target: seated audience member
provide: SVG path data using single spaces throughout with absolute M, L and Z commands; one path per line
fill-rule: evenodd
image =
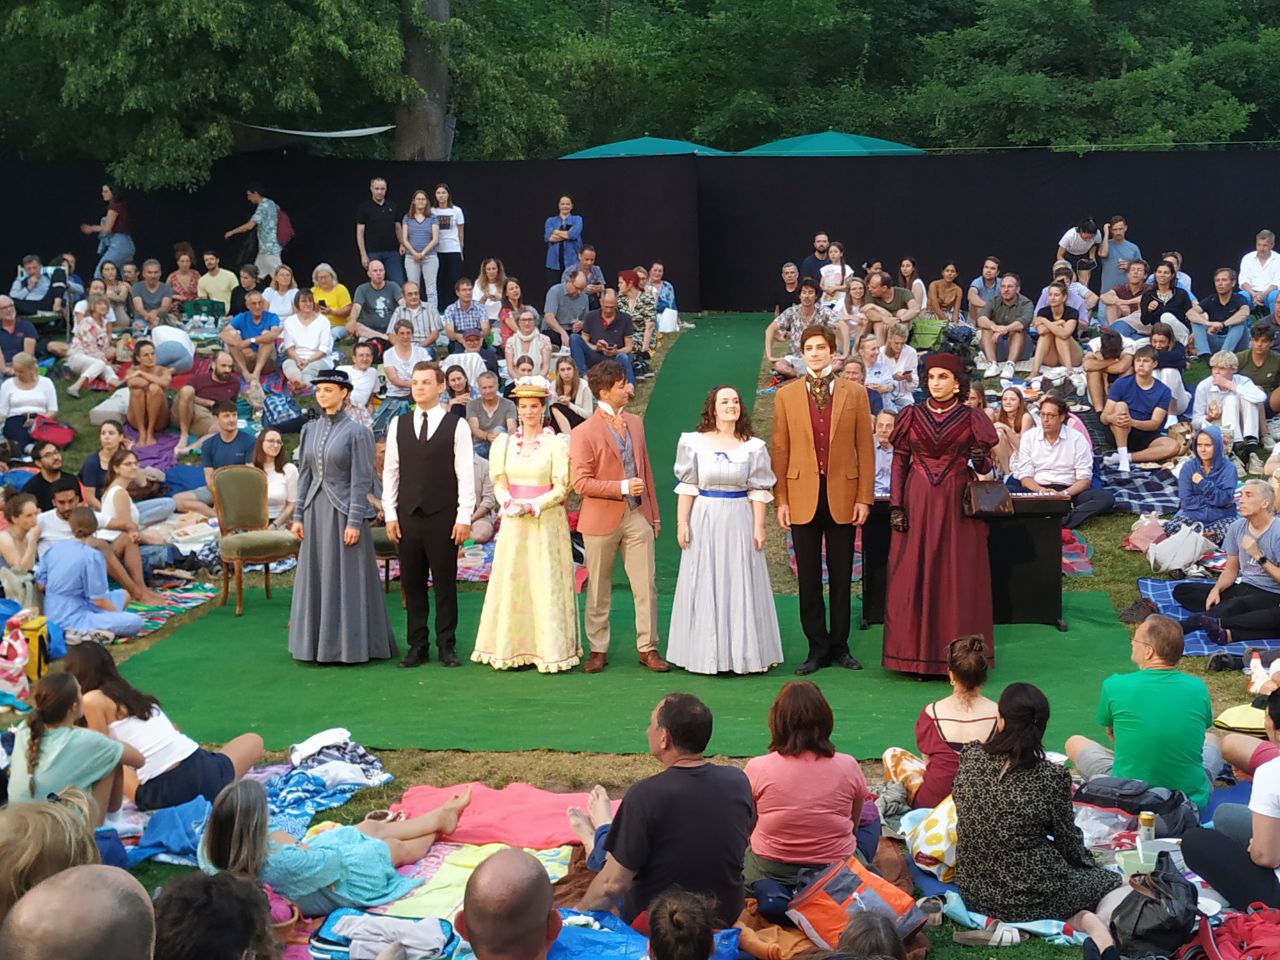
M 864 378 L 863 383 L 869 396 L 876 395 L 880 399 L 881 409 L 896 413 L 902 409 L 896 399 L 897 382 L 894 377 L 894 366 L 892 361 L 883 355 L 879 342 L 874 333 L 867 333 L 858 345 L 858 352 L 863 364 Z
M 1247 738 L 1255 753 L 1264 753 L 1273 758 L 1252 769 L 1253 780 L 1249 805 L 1220 804 L 1214 811 L 1213 829 L 1194 828 L 1183 836 L 1181 849 L 1188 867 L 1223 896 L 1230 907 L 1244 912 L 1256 901 L 1271 907 L 1280 907 L 1280 760 L 1274 759 L 1280 740 L 1280 692 L 1273 691 L 1267 696 L 1264 715 L 1265 742 L 1260 745 L 1254 738 Z
M 312 275 L 312 291 L 317 307 L 334 328 L 342 328 L 345 333 L 345 326 L 353 307 L 349 290 L 337 280 L 336 271 L 327 263 L 320 263 L 314 269 Z M 236 313 L 233 299 L 232 314 Z
M 567 280 L 554 285 L 548 290 L 543 307 L 543 324 L 549 338 L 556 347 L 567 349 L 571 335 L 580 331 L 583 318 L 590 308 L 587 277 L 581 269 L 572 272 Z
M 459 363 L 445 368 L 446 378 L 446 388 L 441 397 L 441 405 L 445 407 L 447 411 L 465 419 L 467 407 L 473 398 L 470 380 L 465 369 Z M 465 355 L 455 355 L 460 358 Z
M 62 308 L 62 296 L 65 291 L 65 277 L 60 283 L 44 272 L 42 263 L 38 255 L 30 254 L 23 257 L 21 263 L 23 274 L 13 281 L 9 291 L 9 296 L 14 303 L 17 313 L 23 316 L 31 316 L 39 313 L 60 312 Z
M 661 261 L 652 261 L 647 279 L 646 288 L 656 299 L 656 309 L 659 315 L 667 309 L 678 310 L 674 288 L 672 284 L 665 276 L 665 264 Z
M 306 389 L 315 375 L 333 368 L 331 355 L 334 346 L 331 327 L 327 319 L 317 312 L 314 296 L 310 290 L 299 290 L 293 302 L 293 312 L 283 320 L 281 352 L 285 355 L 280 368 L 294 392 Z
M 997 716 L 996 704 L 981 694 L 989 669 L 987 648 L 981 635 L 967 635 L 953 640 L 948 649 L 948 678 L 953 690 L 951 695 L 923 707 L 915 723 L 915 739 L 920 758 L 900 748 L 890 748 L 883 756 L 886 781 L 903 783 L 909 803 L 915 808 L 933 809 L 951 793 L 953 779 L 959 763 L 959 750 L 967 743 L 987 740 L 995 727 Z
M 866 361 L 855 351 L 848 357 L 841 373 L 844 379 L 861 384 L 865 387 L 867 370 Z M 873 419 L 884 409 L 883 396 L 880 392 L 873 390 L 867 390 L 870 412 Z M 874 340 L 874 334 L 863 334 L 864 338 L 870 335 Z
M 1083 911 L 1095 911 L 1105 896 L 1123 883 L 1120 875 L 1096 864 L 1073 820 L 1071 773 L 1045 758 L 1043 740 L 1049 716 L 1049 702 L 1034 685 L 1019 682 L 1008 685 L 1000 696 L 996 729 L 985 742 L 963 745 L 952 789 L 957 818 L 955 882 L 967 907 L 995 919 L 1014 923 L 1048 918 L 1071 921 Z
M 961 323 L 962 290 L 955 281 L 959 273 L 957 264 L 949 260 L 943 267 L 940 278 L 930 282 L 925 300 L 927 312 L 949 326 L 954 326 Z
M 486 355 L 480 333 L 473 330 L 467 332 L 463 339 L 464 348 L 461 352 L 449 353 L 441 362 L 442 369 L 447 370 L 453 367 L 459 367 L 467 374 L 469 382 L 475 382 L 481 374 L 487 371 L 497 374 L 499 368 L 496 359 L 492 359 L 493 351 Z
M 72 308 L 72 316 L 73 322 L 78 320 L 89 312 L 89 298 L 95 295 L 106 296 L 106 282 L 100 278 L 92 278 L 84 296 L 75 302 Z
M 1267 395 L 1266 403 L 1259 405 L 1259 419 L 1264 421 L 1280 412 L 1280 355 L 1273 350 L 1275 327 L 1268 323 L 1259 322 L 1252 330 L 1248 349 L 1238 353 L 1238 373 L 1247 377 Z
M 1010 471 L 1020 489 L 1035 492 L 1057 491 L 1069 495 L 1073 504 L 1062 520 L 1063 528 L 1075 529 L 1091 518 L 1114 509 L 1115 497 L 1109 490 L 1092 488 L 1093 459 L 1086 434 L 1067 426 L 1068 409 L 1066 402 L 1056 395 L 1048 394 L 1039 403 L 1041 423 L 1025 431 L 1011 460 Z
M 145 760 L 139 751 L 102 734 L 77 725 L 83 714 L 83 703 L 78 681 L 66 672 L 52 672 L 42 678 L 33 691 L 31 711 L 16 732 L 9 774 L 8 801 L 11 805 L 42 802 L 50 795 L 73 787 L 91 795 L 94 802 L 92 826 L 101 826 L 107 814 L 119 810 L 122 800 L 123 766 L 141 767 Z
M 38 342 L 37 331 L 29 319 L 19 316 L 12 298 L 0 294 L 0 365 L 4 376 L 14 376 L 13 359 L 19 354 L 25 354 L 35 357 Z
M 136 749 L 146 761 L 135 772 L 126 770 L 122 791 L 142 812 L 176 806 L 201 796 L 212 802 L 224 786 L 244 776 L 263 755 L 263 739 L 256 733 L 245 733 L 228 742 L 218 753 L 210 753 L 176 729 L 163 710 L 158 699 L 137 690 L 120 675 L 110 654 L 101 644 L 87 643 L 71 647 L 62 668 L 78 682 L 82 695 L 82 712 L 87 728 Z
M 554 905 L 554 893 L 546 869 L 539 860 L 527 851 L 506 847 L 483 860 L 467 880 L 461 909 L 453 920 L 458 932 L 470 945 L 477 960 L 543 960 L 562 927 L 561 917 Z
M 173 317 L 182 318 L 184 304 L 199 299 L 199 282 L 201 275 L 193 266 L 195 259 L 194 250 L 188 242 L 180 242 L 174 246 L 176 267 L 168 276 L 165 281 L 172 291 L 170 313 Z
M 1188 523 L 1202 524 L 1204 537 L 1220 544 L 1227 528 L 1237 519 L 1234 497 L 1238 476 L 1237 469 L 1224 453 L 1222 433 L 1216 426 L 1207 423 L 1197 430 L 1192 443 L 1192 456 L 1183 463 L 1178 474 L 1179 507 L 1175 515 L 1164 523 L 1165 533 L 1171 535 Z
M 534 376 L 534 361 L 529 356 L 522 356 L 516 359 L 514 367 L 509 366 L 507 371 L 515 377 L 502 388 L 501 395 L 505 398 L 514 401 L 514 392 L 519 380 Z
M 123 425 L 118 420 L 110 419 L 104 421 L 99 428 L 99 451 L 88 455 L 83 463 L 80 479 L 85 489 L 86 502 L 95 511 L 101 509 L 101 497 L 108 483 L 107 475 L 111 458 L 123 446 L 129 445 L 124 433 Z M 52 509 L 52 494 L 49 502 Z
M 267 959 L 277 956 L 278 948 L 273 938 L 273 921 L 265 893 L 259 886 L 245 878 L 226 874 L 206 875 L 196 871 L 164 884 L 154 904 L 156 931 L 155 960 L 239 960 L 250 957 Z
M 297 498 L 298 469 L 285 452 L 283 437 L 279 430 L 266 427 L 256 438 L 251 463 L 267 475 L 267 513 L 272 526 L 278 529 L 287 529 L 292 520 Z
M 1098 248 L 1099 233 L 1096 221 L 1087 217 L 1076 226 L 1067 230 L 1059 241 L 1056 258 L 1079 271 L 1082 283 L 1087 285 L 1093 269 L 1097 266 L 1095 258 Z
M 221 268 L 220 259 L 216 251 L 210 249 L 202 252 L 202 260 L 206 271 L 200 276 L 197 286 L 198 299 L 221 301 L 224 316 L 232 315 L 231 304 L 232 293 L 237 285 L 238 277 L 230 271 Z
M 1108 327 L 1120 320 L 1140 310 L 1142 295 L 1146 292 L 1147 286 L 1148 265 L 1145 260 L 1136 259 L 1129 262 L 1126 269 L 1124 281 L 1104 291 L 1099 300 L 1106 308 L 1106 320 Z
M 112 310 L 111 319 L 113 325 L 122 330 L 129 326 L 129 309 L 131 305 L 131 286 L 122 279 L 116 265 L 107 260 L 102 266 L 101 279 L 104 285 L 106 294 Z M 111 263 L 110 267 L 106 267 L 106 263 Z
M 906 324 L 897 323 L 889 326 L 880 354 L 881 359 L 889 362 L 893 368 L 892 378 L 894 389 L 891 398 L 893 408 L 900 410 L 914 403 L 914 391 L 919 386 L 918 369 L 918 356 L 916 350 L 907 344 L 910 331 Z
M 410 322 L 413 332 L 413 341 L 423 348 L 432 349 L 441 338 L 444 326 L 443 318 L 432 304 L 421 299 L 421 287 L 416 282 L 409 281 L 402 285 L 402 302 L 395 309 L 390 319 L 389 329 L 394 330 L 397 323 L 402 320 Z
M 56 800 L 13 805 L 0 809 L 0 924 L 5 919 L 17 901 L 29 890 L 49 877 L 76 866 L 99 863 L 100 858 L 92 827 L 93 815 L 88 796 L 77 788 L 60 792 Z
M 522 310 L 526 308 L 532 310 L 537 321 L 536 325 L 540 328 L 542 323 L 542 316 L 536 308 L 523 302 L 522 288 L 518 279 L 507 275 L 505 282 L 503 297 L 499 311 L 499 318 L 501 330 L 502 342 L 504 346 L 508 339 L 517 330 L 517 318 Z
M 837 952 L 860 960 L 874 958 L 881 960 L 907 960 L 906 948 L 893 920 L 883 914 L 870 910 L 859 910 L 851 916 L 837 943 Z
M 1280 258 L 1274 253 L 1275 235 L 1271 230 L 1263 229 L 1257 234 L 1254 251 L 1245 254 L 1241 261 L 1239 272 L 1240 287 L 1249 299 L 1251 308 L 1264 310 L 1268 313 L 1272 312 L 1280 295 Z
M 983 261 L 980 275 L 971 281 L 966 292 L 966 308 L 971 320 L 975 319 L 983 310 L 985 306 L 998 296 L 1001 288 L 1000 273 L 1001 264 L 998 258 L 989 255 Z
M 754 891 L 761 902 L 779 892 L 771 883 L 756 887 L 758 881 L 773 881 L 793 896 L 799 884 L 799 873 L 807 867 L 820 870 L 830 863 L 847 860 L 858 849 L 868 861 L 873 856 L 879 833 L 878 816 L 873 829 L 864 833 L 858 829 L 869 790 L 858 762 L 848 754 L 836 752 L 831 736 L 835 721 L 829 704 L 815 683 L 804 680 L 785 683 L 769 710 L 769 753 L 749 760 L 745 768 L 757 817 L 743 865 L 743 878 L 747 891 Z
M 105 530 L 125 535 L 141 544 L 156 545 L 167 543 L 168 533 L 147 528 L 170 519 L 176 507 L 175 498 L 157 497 L 144 502 L 146 513 L 134 502 L 128 490 L 141 480 L 141 468 L 136 454 L 132 449 L 120 448 L 112 457 L 108 465 L 107 486 L 102 495 L 102 519 Z
M 1009 476 L 1011 460 L 1019 448 L 1022 435 L 1036 425 L 1022 393 L 1017 387 L 1007 387 L 1001 393 L 998 406 L 987 408 L 985 412 L 992 421 L 999 438 L 999 443 L 993 450 L 994 457 L 1002 475 Z
M 352 350 L 352 363 L 337 367 L 347 373 L 354 387 L 348 397 L 349 411 L 361 422 L 371 426 L 372 420 L 371 399 L 379 384 L 379 374 L 373 365 L 374 360 L 372 347 L 367 344 L 356 344 Z
M 1032 329 L 1037 334 L 1028 381 L 1034 380 L 1039 374 L 1043 365 L 1067 368 L 1072 371 L 1080 364 L 1082 354 L 1077 337 L 1081 314 L 1067 303 L 1067 286 L 1060 281 L 1055 280 L 1046 289 L 1047 304 L 1039 310 L 1032 322 Z
M 1223 439 L 1244 462 L 1255 456 L 1260 445 L 1259 405 L 1266 401 L 1267 395 L 1247 377 L 1238 373 L 1238 358 L 1233 352 L 1222 350 L 1209 357 L 1211 375 L 1196 385 L 1191 415 L 1192 425 L 1198 428 L 1210 423 L 1219 426 L 1223 434 Z M 1260 473 L 1261 463 L 1251 468 Z
M 608 797 L 599 785 L 592 792 L 591 816 L 578 809 L 570 809 L 570 821 L 588 853 L 588 866 L 599 871 L 577 907 L 582 910 L 610 910 L 616 905 L 628 923 L 647 910 L 656 897 L 674 886 L 713 898 L 715 923 L 719 928 L 734 924 L 743 907 L 743 861 L 755 821 L 751 783 L 738 767 L 709 763 L 704 754 L 712 732 L 712 717 L 708 708 L 692 694 L 672 693 L 663 698 L 653 710 L 647 732 L 650 752 L 665 769 L 630 786 L 611 824 Z
M 267 310 L 284 321 L 294 313 L 297 296 L 299 292 L 292 269 L 288 266 L 283 264 L 275 269 L 269 285 L 263 292 Z
M 855 275 L 848 279 L 844 294 L 837 302 L 834 312 L 839 323 L 844 328 L 841 336 L 844 342 L 858 343 L 864 334 L 872 332 L 863 310 L 866 300 L 866 283 L 862 278 Z
M 606 359 L 613 359 L 622 366 L 629 384 L 634 385 L 635 377 L 631 354 L 633 348 L 634 324 L 630 316 L 618 309 L 618 296 L 612 289 L 606 289 L 600 299 L 600 308 L 585 313 L 580 331 L 569 337 L 570 352 L 578 366 L 580 373 L 585 376 L 589 368 Z
M 1086 779 L 1099 775 L 1141 779 L 1151 786 L 1179 790 L 1205 811 L 1214 779 L 1223 762 L 1216 743 L 1206 740 L 1205 732 L 1214 724 L 1208 689 L 1202 679 L 1176 669 L 1183 653 L 1183 632 L 1176 620 L 1157 614 L 1147 617 L 1132 636 L 1130 658 L 1138 669 L 1134 672 L 1112 675 L 1102 682 L 1096 722 L 1107 729 L 1115 745 L 1113 750 L 1077 734 L 1067 739 L 1065 750 L 1077 772 Z
M 1236 272 L 1229 267 L 1222 267 L 1215 271 L 1213 279 L 1215 292 L 1199 300 L 1200 313 L 1192 317 L 1192 331 L 1196 353 L 1203 356 L 1222 350 L 1238 352 L 1244 349 L 1249 328 L 1250 304 L 1247 296 L 1236 289 Z
M 1110 329 L 1103 329 L 1099 335 L 1088 343 L 1089 350 L 1082 357 L 1082 369 L 1085 376 L 1088 395 L 1093 409 L 1100 411 L 1104 408 L 1106 396 L 1113 380 L 1129 374 L 1133 367 L 1133 354 L 1137 347 L 1135 342 Z
M 483 306 L 472 298 L 473 288 L 471 279 L 462 277 L 455 284 L 456 301 L 446 308 L 443 315 L 445 334 L 449 341 L 448 350 L 451 354 L 461 352 L 465 348 L 464 339 L 468 333 L 478 334 L 482 343 L 487 341 L 490 331 L 488 313 Z
M 239 270 L 237 276 L 239 282 L 232 291 L 230 299 L 229 317 L 234 317 L 247 310 L 247 298 L 250 293 L 263 291 L 267 285 L 266 281 L 260 278 L 260 272 L 256 264 L 249 263 L 242 266 Z
M 253 291 L 246 296 L 246 309 L 233 317 L 219 335 L 241 376 L 252 383 L 258 383 L 263 374 L 271 372 L 275 367 L 276 341 L 280 337 L 282 324 L 278 316 L 265 310 L 265 300 L 261 292 Z
M 96 547 L 86 542 L 98 532 L 98 516 L 87 507 L 76 507 L 68 520 L 74 539 L 53 544 L 40 558 L 35 571 L 35 580 L 44 590 L 43 610 L 48 617 L 66 629 L 82 633 L 105 632 L 115 637 L 132 637 L 141 632 L 144 626 L 143 618 L 124 609 L 128 599 L 125 590 L 110 590 L 105 559 Z
M 172 313 L 173 289 L 161 280 L 161 265 L 158 260 L 148 259 L 141 266 L 141 280 L 132 285 L 131 292 L 135 332 L 145 332 L 168 319 Z
M 218 351 L 211 365 L 196 373 L 175 394 L 171 412 L 179 428 L 179 440 L 174 452 L 179 455 L 203 444 L 205 438 L 216 430 L 217 424 L 212 409 L 217 402 L 226 400 L 234 404 L 240 392 L 240 384 L 231 355 L 225 351 Z M 193 434 L 196 438 L 195 443 L 187 443 Z
M 1166 415 L 1170 405 L 1171 393 L 1164 384 L 1155 379 L 1156 352 L 1151 346 L 1144 346 L 1135 351 L 1133 359 L 1134 373 L 1118 378 L 1111 386 L 1100 419 L 1109 427 L 1118 450 L 1104 460 L 1125 473 L 1129 472 L 1131 462 L 1156 462 L 1170 459 L 1179 453 L 1180 441 L 1162 434 Z
M 422 884 L 422 880 L 401 876 L 395 868 L 421 860 L 436 840 L 455 831 L 460 815 L 470 801 L 469 789 L 429 813 L 401 821 L 369 820 L 323 832 L 301 844 L 291 834 L 269 830 L 267 796 L 261 784 L 252 780 L 239 780 L 225 787 L 214 801 L 198 854 L 205 872 L 223 871 L 271 886 L 278 895 L 295 903 L 304 917 L 320 917 L 344 906 L 362 910 L 398 899 Z
M 539 331 L 536 311 L 528 306 L 520 310 L 514 319 L 516 329 L 507 338 L 504 350 L 508 370 L 515 370 L 517 360 L 522 357 L 529 357 L 533 362 L 533 375 L 550 378 L 551 373 L 553 349 L 550 339 Z
M 822 292 L 820 302 L 825 309 L 832 310 L 843 295 L 848 278 L 854 273 L 852 267 L 847 264 L 844 257 L 845 249 L 841 241 L 832 241 L 828 248 L 828 261 L 820 270 L 818 279 Z
M 1280 524 L 1274 517 L 1275 494 L 1268 481 L 1247 480 L 1239 493 L 1238 519 L 1226 529 L 1222 542 L 1222 552 L 1226 554 L 1226 561 L 1215 583 L 1185 581 L 1174 586 L 1173 596 L 1183 607 L 1195 613 L 1183 623 L 1184 632 L 1203 628 L 1211 641 L 1218 644 L 1275 637 L 1280 629 Z
M 989 377 L 999 376 L 1010 380 L 1014 374 L 1014 365 L 1022 356 L 1026 336 L 1032 325 L 1033 306 L 1030 300 L 1020 293 L 1020 280 L 1016 274 L 1006 273 L 1000 280 L 998 295 L 986 301 L 977 314 L 976 326 L 980 334 L 986 365 L 983 375 Z M 1007 360 L 1002 364 L 997 361 L 998 342 L 1007 337 Z M 970 292 L 971 299 L 974 292 L 972 286 Z
M 1124 333 L 1149 335 L 1152 323 L 1163 322 L 1173 328 L 1176 340 L 1185 344 L 1190 336 L 1192 325 L 1207 323 L 1202 312 L 1187 290 L 1177 285 L 1177 269 L 1174 263 L 1166 259 L 1159 262 L 1154 269 L 1151 283 L 1143 294 L 1138 312 L 1114 324 L 1112 328 Z
M 152 446 L 157 442 L 156 434 L 165 430 L 169 423 L 170 411 L 167 399 L 167 391 L 172 381 L 173 373 L 172 369 L 158 364 L 156 346 L 150 340 L 138 340 L 133 347 L 133 363 L 123 379 L 129 390 L 129 404 L 125 421 L 138 432 L 137 446 L 142 447 Z
M 597 263 L 597 252 L 592 244 L 583 244 L 580 250 L 576 262 L 568 265 L 561 275 L 561 282 L 567 282 L 576 271 L 582 271 L 586 277 L 587 283 L 586 292 L 589 298 L 588 309 L 599 309 L 599 300 L 605 288 L 605 276 L 603 270 Z
M 893 455 L 893 449 L 890 439 L 896 420 L 896 413 L 882 409 L 874 418 L 875 458 L 875 473 L 874 494 L 878 497 L 888 497 L 890 493 Z
M 565 434 L 589 417 L 594 409 L 594 400 L 586 379 L 579 374 L 576 363 L 570 358 L 561 357 L 557 362 L 551 393 L 550 414 L 552 428 L 558 433 Z
M 41 373 L 35 357 L 22 351 L 10 358 L 14 374 L 0 386 L 0 417 L 3 421 L 3 436 L 13 444 L 19 452 L 27 452 L 32 442 L 30 432 L 39 416 L 56 418 L 58 411 L 58 401 L 53 382 Z
M 360 284 L 354 292 L 351 311 L 346 324 L 347 335 L 363 340 L 380 341 L 384 348 L 388 344 L 391 318 L 402 296 L 400 285 L 396 282 L 387 279 L 385 266 L 381 260 L 370 259 L 367 269 L 368 281 Z
M 205 483 L 200 487 L 175 497 L 182 509 L 195 511 L 211 517 L 215 515 L 212 490 L 214 472 L 221 467 L 231 465 L 243 465 L 251 462 L 255 443 L 253 435 L 240 429 L 238 425 L 239 418 L 235 403 L 228 400 L 217 400 L 211 409 L 217 430 L 206 437 L 201 447 L 201 463 Z
M 657 897 L 651 904 L 648 912 L 649 952 L 650 960 L 707 960 L 715 951 L 715 939 L 714 905 L 704 896 L 688 893 L 678 888 L 674 888 Z
M 93 864 L 71 867 L 37 884 L 15 905 L 0 932 L 0 947 L 6 960 L 36 960 L 41 957 L 62 960 L 152 960 L 155 941 L 154 915 L 148 893 L 134 876 L 116 867 Z M 75 922 L 68 922 L 67 904 L 74 904 Z
M 635 269 L 621 271 L 618 276 L 617 294 L 621 311 L 632 318 L 634 328 L 633 347 L 634 352 L 647 354 L 652 350 L 657 332 L 657 316 L 656 301 L 652 293 L 648 292 L 639 273 Z
M 1086 327 L 1099 298 L 1086 285 L 1078 281 L 1070 263 L 1060 260 L 1053 265 L 1050 283 L 1043 288 L 1035 305 L 1037 315 L 1048 305 L 1049 290 L 1054 282 L 1061 283 L 1066 290 L 1065 305 L 1076 311 L 1082 327 Z
M 115 536 L 108 541 L 100 537 L 94 537 L 86 541 L 102 554 L 109 576 L 124 588 L 129 599 L 148 605 L 159 606 L 168 605 L 165 597 L 148 588 L 145 582 L 139 546 L 130 538 Z M 71 514 L 81 505 L 80 486 L 73 476 L 64 476 L 53 485 L 54 509 L 40 514 L 38 519 L 39 537 L 37 553 L 42 558 L 56 544 L 73 540 L 74 536 L 70 523 Z
M 1150 346 L 1157 351 L 1157 366 L 1154 376 L 1171 390 L 1171 400 L 1167 424 L 1173 424 L 1179 415 L 1183 415 L 1191 404 L 1191 398 L 1187 391 L 1183 376 L 1187 363 L 1186 349 L 1177 340 L 1171 327 L 1163 322 L 1152 325 L 1150 337 Z
M 775 375 L 785 378 L 803 376 L 806 369 L 801 354 L 800 339 L 804 330 L 814 324 L 822 324 L 838 332 L 836 356 L 846 356 L 850 348 L 842 333 L 842 326 L 831 312 L 818 305 L 819 290 L 816 280 L 805 278 L 799 282 L 799 303 L 787 308 L 770 323 L 765 332 L 765 359 Z M 773 353 L 773 345 L 776 341 L 786 343 L 790 349 L 784 357 L 776 358 Z
M 39 531 L 38 520 L 40 512 L 35 499 L 31 494 L 24 492 L 9 495 L 4 502 L 3 512 L 7 527 L 0 535 L 0 581 L 5 597 L 16 602 L 22 607 L 39 609 L 39 601 L 34 588 L 33 573 L 38 554 Z
M 782 284 L 775 297 L 774 314 L 775 319 L 788 309 L 799 304 L 800 300 L 799 292 L 801 279 L 799 269 L 794 262 L 789 261 L 782 266 L 781 272 Z
M 63 455 L 57 445 L 49 441 L 37 441 L 31 448 L 32 458 L 38 472 L 30 476 L 23 488 L 24 492 L 34 497 L 40 511 L 52 509 L 53 505 L 52 494 L 53 486 L 62 476 Z
M 480 396 L 470 401 L 467 407 L 466 416 L 472 434 L 474 453 L 487 461 L 491 443 L 502 433 L 515 433 L 517 418 L 515 404 L 510 400 L 500 396 L 498 390 L 499 383 L 497 375 L 486 370 L 477 379 Z
M 881 270 L 869 273 L 866 278 L 867 288 L 867 299 L 863 312 L 881 344 L 886 342 L 890 328 L 896 324 L 906 325 L 909 331 L 912 322 L 920 311 L 920 303 L 911 291 L 894 285 L 888 272 Z
M 66 391 L 74 398 L 78 398 L 82 389 L 90 382 L 100 378 L 106 381 L 108 389 L 115 390 L 119 385 L 119 378 L 113 366 L 110 333 L 110 304 L 104 295 L 95 294 L 90 296 L 88 313 L 76 319 L 66 359 L 67 366 L 78 377 Z
M 472 516 L 469 539 L 478 544 L 486 543 L 492 540 L 495 534 L 495 518 L 497 514 L 497 504 L 491 476 L 487 461 L 473 455 L 473 472 L 475 480 L 476 506 Z

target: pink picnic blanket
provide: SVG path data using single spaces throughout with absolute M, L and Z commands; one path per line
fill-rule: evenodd
M 516 782 L 498 791 L 473 781 L 471 803 L 462 813 L 458 829 L 448 836 L 448 840 L 455 843 L 483 844 L 496 842 L 531 849 L 542 850 L 580 842 L 569 826 L 565 811 L 572 806 L 587 810 L 588 793 L 557 793 Z M 442 788 L 423 785 L 410 788 L 391 810 L 412 817 L 434 810 L 459 793 L 466 784 Z M 615 812 L 622 801 L 614 800 L 612 806 Z

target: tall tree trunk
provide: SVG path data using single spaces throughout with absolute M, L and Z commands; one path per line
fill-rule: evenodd
M 437 161 L 449 159 L 452 145 L 452 126 L 449 115 L 450 78 L 445 58 L 448 49 L 436 49 L 414 23 L 414 13 L 438 23 L 446 22 L 450 17 L 450 0 L 402 0 L 402 19 L 405 48 L 405 73 L 421 86 L 423 93 L 411 97 L 396 109 L 395 160 Z

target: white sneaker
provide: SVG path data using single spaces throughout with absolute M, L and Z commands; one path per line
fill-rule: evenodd
M 980 358 L 978 369 L 983 379 L 992 378 L 998 376 L 1000 370 L 1000 366 L 995 360 L 989 360 L 985 358 Z
M 1069 379 L 1074 388 L 1074 392 L 1078 397 L 1082 397 L 1086 393 L 1087 385 L 1086 376 L 1082 373 L 1072 373 Z
M 1013 362 L 1007 361 L 1001 365 L 1001 376 L 1005 379 L 1013 379 L 1015 375 L 1015 370 Z
M 562 346 L 555 352 L 555 356 L 569 356 L 571 352 L 567 346 Z
M 1276 440 L 1268 433 L 1264 433 L 1260 441 L 1262 448 L 1268 452 L 1272 451 L 1276 446 Z
M 1120 461 L 1120 455 L 1118 451 L 1114 451 L 1102 457 L 1102 462 L 1104 465 L 1114 467 L 1119 465 Z
M 679 322 L 681 328 L 687 330 L 691 330 L 696 329 L 696 325 L 682 320 Z
M 1251 453 L 1247 465 L 1248 473 L 1252 475 L 1261 476 L 1264 472 L 1264 463 L 1256 453 Z

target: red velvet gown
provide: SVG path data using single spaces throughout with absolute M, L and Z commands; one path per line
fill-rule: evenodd
M 905 509 L 908 532 L 891 532 L 884 630 L 883 664 L 887 669 L 920 674 L 946 675 L 948 666 L 948 645 L 958 636 L 975 633 L 984 637 L 994 657 L 987 521 L 964 517 L 962 503 L 963 492 L 972 475 L 968 462 L 975 451 L 982 455 L 975 465 L 983 474 L 990 470 L 989 451 L 999 441 L 993 425 L 983 412 L 959 404 L 943 416 L 933 412 L 925 402 L 909 406 L 899 414 L 891 439 L 894 452 L 890 496 L 891 506 Z

